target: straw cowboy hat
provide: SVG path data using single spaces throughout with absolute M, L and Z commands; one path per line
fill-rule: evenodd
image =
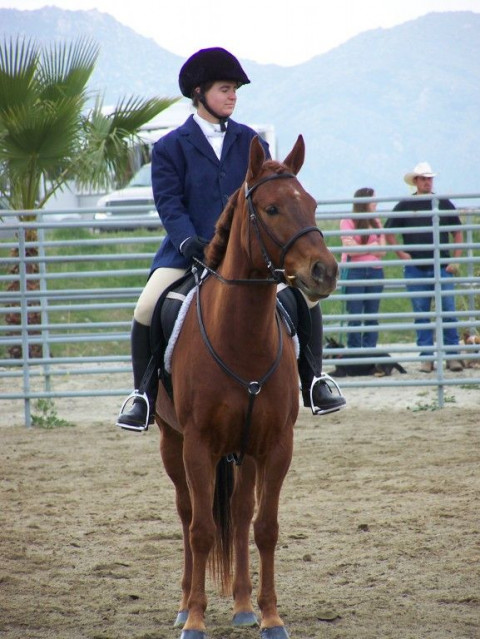
M 404 177 L 404 181 L 408 184 L 414 186 L 415 184 L 415 178 L 419 176 L 428 177 L 435 177 L 436 175 L 432 170 L 431 165 L 427 162 L 422 162 L 417 164 L 413 170 L 413 171 L 406 173 Z

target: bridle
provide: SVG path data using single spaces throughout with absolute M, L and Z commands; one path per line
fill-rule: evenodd
M 259 216 L 252 200 L 252 195 L 259 186 L 272 180 L 295 178 L 293 173 L 280 173 L 267 176 L 250 187 L 245 183 L 245 198 L 248 206 L 249 220 L 259 243 L 263 258 L 271 275 L 271 278 L 255 279 L 226 279 L 204 264 L 199 262 L 206 270 L 224 284 L 259 284 L 272 283 L 277 284 L 284 281 L 285 275 L 284 262 L 286 254 L 300 237 L 311 232 L 319 232 L 323 238 L 323 233 L 315 226 L 308 226 L 295 233 L 284 245 Z M 242 378 L 229 368 L 215 350 L 208 337 L 204 323 L 200 300 L 200 291 L 203 281 L 196 266 L 193 270 L 196 284 L 196 304 L 198 321 L 203 341 L 212 356 L 222 370 L 247 390 L 249 397 L 249 401 L 243 429 L 240 453 L 233 452 L 227 456 L 228 461 L 232 461 L 241 466 L 247 446 L 255 397 L 260 393 L 264 383 L 270 378 L 280 364 L 283 351 L 283 336 L 278 311 L 275 315 L 278 337 L 278 346 L 275 360 L 268 370 L 259 380 L 249 381 Z M 280 258 L 280 268 L 275 267 L 269 255 L 261 234 L 260 228 L 281 251 Z
M 322 231 L 316 226 L 311 226 L 305 227 L 295 233 L 284 245 L 259 216 L 252 199 L 252 195 L 257 188 L 263 184 L 272 180 L 281 179 L 296 178 L 296 175 L 292 173 L 282 173 L 266 176 L 249 188 L 246 182 L 244 186 L 245 194 L 245 198 L 247 203 L 250 223 L 249 232 L 252 226 L 259 243 L 263 258 L 272 277 L 264 278 L 225 278 L 202 262 L 196 258 L 193 259 L 209 273 L 225 284 L 277 284 L 285 282 L 285 275 L 284 262 L 286 254 L 300 237 L 311 232 L 318 232 L 323 237 Z M 280 260 L 280 267 L 275 267 L 268 253 L 260 231 L 260 227 L 276 246 L 281 249 Z
M 281 179 L 296 178 L 295 174 L 289 173 L 280 173 L 267 176 L 250 187 L 245 182 L 245 198 L 247 202 L 249 214 L 249 220 L 256 234 L 257 239 L 260 245 L 261 252 L 274 281 L 278 283 L 284 281 L 285 277 L 284 261 L 287 253 L 297 240 L 304 235 L 313 232 L 319 232 L 323 238 L 323 234 L 317 226 L 309 226 L 302 229 L 296 233 L 284 244 L 282 243 L 260 217 L 253 203 L 252 195 L 258 187 L 267 182 L 277 179 Z M 264 242 L 260 232 L 260 227 L 275 245 L 281 249 L 279 268 L 275 268 L 269 256 Z

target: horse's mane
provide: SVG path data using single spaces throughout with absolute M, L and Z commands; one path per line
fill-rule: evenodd
M 213 270 L 217 269 L 221 262 L 225 254 L 229 239 L 233 217 L 237 204 L 240 191 L 244 184 L 233 193 L 230 197 L 225 207 L 216 224 L 215 231 L 215 235 L 206 249 L 205 254 L 206 265 Z M 284 165 L 274 160 L 268 160 L 263 164 L 261 174 L 269 172 L 278 174 L 286 172 L 290 170 Z
M 230 197 L 222 213 L 217 221 L 215 229 L 215 234 L 205 251 L 205 261 L 207 266 L 215 271 L 220 264 L 224 256 L 229 239 L 233 216 L 240 191 L 240 187 Z

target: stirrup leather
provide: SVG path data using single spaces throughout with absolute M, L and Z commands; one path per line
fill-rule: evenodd
M 150 406 L 147 394 L 144 392 L 140 392 L 136 388 L 125 400 L 122 405 L 117 419 L 116 425 L 126 430 L 134 431 L 138 432 L 147 431 L 148 429 L 150 414 Z M 140 425 L 125 424 L 118 421 L 123 414 L 126 406 L 131 400 L 140 400 L 145 402 L 146 408 L 146 416 L 145 423 Z
M 345 407 L 345 405 L 338 406 L 327 409 L 323 409 L 315 404 L 313 397 L 313 390 L 317 382 L 325 382 L 332 393 L 333 396 L 344 397 L 339 386 L 331 376 L 322 371 L 321 376 L 314 376 L 313 380 L 311 384 L 309 393 L 310 399 L 310 405 L 313 415 L 322 415 L 337 411 Z

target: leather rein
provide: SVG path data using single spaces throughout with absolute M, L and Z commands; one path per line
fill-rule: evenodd
M 269 278 L 255 279 L 226 279 L 215 271 L 199 261 L 200 265 L 224 284 L 277 284 L 285 280 L 284 260 L 287 253 L 296 241 L 302 236 L 311 232 L 318 232 L 323 236 L 322 232 L 315 226 L 309 226 L 302 229 L 295 234 L 284 244 L 280 241 L 259 216 L 252 200 L 252 195 L 259 186 L 272 180 L 281 179 L 296 178 L 293 173 L 281 173 L 267 176 L 249 188 L 245 182 L 245 198 L 248 205 L 249 221 L 254 230 L 259 243 L 263 258 L 271 275 Z M 233 452 L 227 455 L 227 461 L 233 461 L 237 465 L 242 465 L 248 443 L 252 414 L 255 400 L 265 383 L 272 375 L 279 366 L 283 351 L 283 336 L 278 311 L 275 315 L 278 337 L 278 346 L 275 360 L 265 374 L 258 380 L 249 381 L 241 377 L 228 367 L 215 350 L 208 336 L 203 319 L 200 300 L 201 283 L 205 280 L 200 277 L 197 267 L 194 267 L 197 300 L 196 304 L 198 321 L 203 341 L 213 358 L 226 374 L 232 378 L 247 390 L 249 399 L 241 440 L 240 453 Z M 260 228 L 281 251 L 280 260 L 280 268 L 275 267 L 269 255 L 261 234 Z

